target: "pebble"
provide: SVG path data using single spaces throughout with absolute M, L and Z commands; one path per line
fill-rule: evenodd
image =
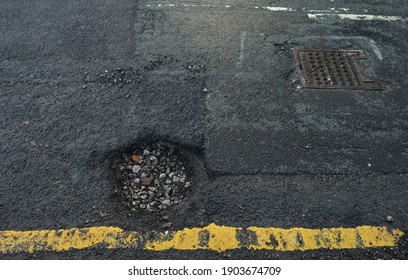
M 148 159 L 155 165 L 156 165 L 158 161 L 157 157 L 156 156 L 152 156 Z
M 150 177 L 145 177 L 142 182 L 142 185 L 145 186 L 150 186 L 150 185 L 152 182 L 154 178 L 153 176 L 148 176 Z
M 163 230 L 165 228 L 169 228 L 173 225 L 169 222 L 165 223 L 162 225 Z
M 135 162 L 139 162 L 141 160 L 139 156 L 137 155 L 132 155 L 131 158 L 132 161 Z
M 147 149 L 146 148 L 143 152 L 143 155 L 146 156 L 150 155 L 150 151 Z
M 164 179 L 165 179 L 167 175 L 165 174 L 167 173 L 162 173 L 159 175 L 159 179 L 163 180 Z
M 134 173 L 138 173 L 141 169 L 141 166 L 139 165 L 134 165 L 132 168 L 132 170 Z
M 162 201 L 162 204 L 165 205 L 170 206 L 171 205 L 171 201 L 168 199 L 166 199 Z
M 393 222 L 394 220 L 392 216 L 387 216 L 387 222 Z
M 174 176 L 173 178 L 173 182 L 176 183 L 176 182 L 180 182 L 180 178 L 178 176 Z

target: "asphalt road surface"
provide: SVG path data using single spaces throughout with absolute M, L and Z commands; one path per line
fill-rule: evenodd
M 408 4 L 398 0 L 303 1 L 227 0 L 214 1 L 88 0 L 67 1 L 53 0 L 1 0 L 0 8 L 0 231 L 18 231 L 80 228 L 111 226 L 140 231 L 163 230 L 163 216 L 167 214 L 172 231 L 215 224 L 235 227 L 320 228 L 352 228 L 365 225 L 408 231 L 408 99 L 407 92 Z M 162 213 L 132 212 L 122 203 L 116 165 L 133 146 L 154 141 L 168 142 L 178 146 L 187 155 L 195 187 L 182 204 Z M 239 249 L 222 252 L 207 250 L 165 250 L 159 252 L 129 248 L 111 250 L 99 247 L 61 252 L 43 251 L 0 254 L 1 259 L 270 259 L 406 259 L 408 255 L 408 240 L 405 234 L 396 246 L 337 250 L 284 251 Z M 384 90 L 312 89 L 302 87 L 292 48 L 364 50 L 368 57 L 360 62 L 367 77 L 383 80 L 388 88 Z M 126 77 L 125 82 L 114 77 Z

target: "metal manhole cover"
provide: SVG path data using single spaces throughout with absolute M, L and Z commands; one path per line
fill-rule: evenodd
M 386 87 L 384 81 L 370 79 L 365 77 L 356 59 L 367 57 L 362 50 L 311 50 L 295 48 L 294 53 L 300 76 L 301 81 L 304 87 L 310 88 L 329 89 L 350 89 L 361 90 L 365 89 L 372 90 L 384 90 Z

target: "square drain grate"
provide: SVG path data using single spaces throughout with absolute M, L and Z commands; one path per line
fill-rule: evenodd
M 367 57 L 362 50 L 311 50 L 295 48 L 294 53 L 300 76 L 303 86 L 307 88 L 332 89 L 378 90 L 384 90 L 386 87 L 384 82 L 380 80 L 373 80 L 365 77 L 356 59 Z

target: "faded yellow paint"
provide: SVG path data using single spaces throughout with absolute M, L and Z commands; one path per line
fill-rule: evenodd
M 238 230 L 242 230 L 242 228 L 229 227 L 225 226 L 218 226 L 214 224 L 210 224 L 207 228 L 210 234 L 209 239 L 208 245 L 208 249 L 213 250 L 220 252 L 228 250 L 231 250 L 240 248 L 240 242 L 236 239 L 236 234 Z
M 389 232 L 386 227 L 382 227 L 362 226 L 363 227 L 351 228 L 312 229 L 300 228 L 285 229 L 277 228 L 269 228 L 249 227 L 248 230 L 252 231 L 256 234 L 257 240 L 256 244 L 250 244 L 248 248 L 258 250 L 262 249 L 284 251 L 290 251 L 299 250 L 303 251 L 321 249 L 349 249 L 375 247 L 382 247 L 397 246 L 398 241 L 405 233 L 396 229 Z
M 74 249 L 84 249 L 91 248 L 98 245 L 102 245 L 108 249 L 125 248 L 136 246 L 141 237 L 140 235 L 134 232 L 125 232 L 121 229 L 116 227 L 93 227 L 80 229 L 75 228 L 66 230 L 47 230 L 25 231 L 0 231 L 0 253 L 10 253 L 27 252 L 32 253 L 35 251 L 53 251 L 57 252 L 66 251 Z
M 168 234 L 161 234 L 153 241 L 147 241 L 145 248 L 148 250 L 162 251 L 171 249 L 182 250 L 189 250 L 206 249 L 220 252 L 239 248 L 239 242 L 236 237 L 236 233 L 240 228 L 221 226 L 210 224 L 209 226 L 201 228 L 188 228 L 174 232 L 172 238 L 168 240 L 169 236 Z M 208 236 L 208 240 L 204 241 L 200 237 L 200 233 L 204 233 Z
M 405 234 L 403 232 L 397 229 L 389 230 L 385 227 L 376 227 L 362 226 L 357 228 L 358 233 L 361 238 L 361 247 L 378 247 L 391 246 L 395 246 L 396 242 Z
M 295 228 L 290 229 L 250 227 L 244 230 L 238 227 L 222 226 L 211 224 L 201 228 L 188 228 L 181 230 L 162 233 L 150 232 L 141 233 L 133 231 L 125 231 L 117 227 L 96 227 L 53 230 L 15 231 L 0 231 L 0 253 L 7 254 L 25 252 L 32 253 L 36 251 L 50 251 L 57 252 L 86 249 L 97 247 L 109 249 L 130 248 L 140 248 L 157 251 L 170 250 L 211 250 L 219 252 L 243 248 L 256 250 L 301 251 L 323 249 L 347 249 L 397 246 L 400 238 L 405 234 L 397 229 L 389 230 L 385 227 L 362 226 L 355 228 L 343 228 L 317 229 Z

